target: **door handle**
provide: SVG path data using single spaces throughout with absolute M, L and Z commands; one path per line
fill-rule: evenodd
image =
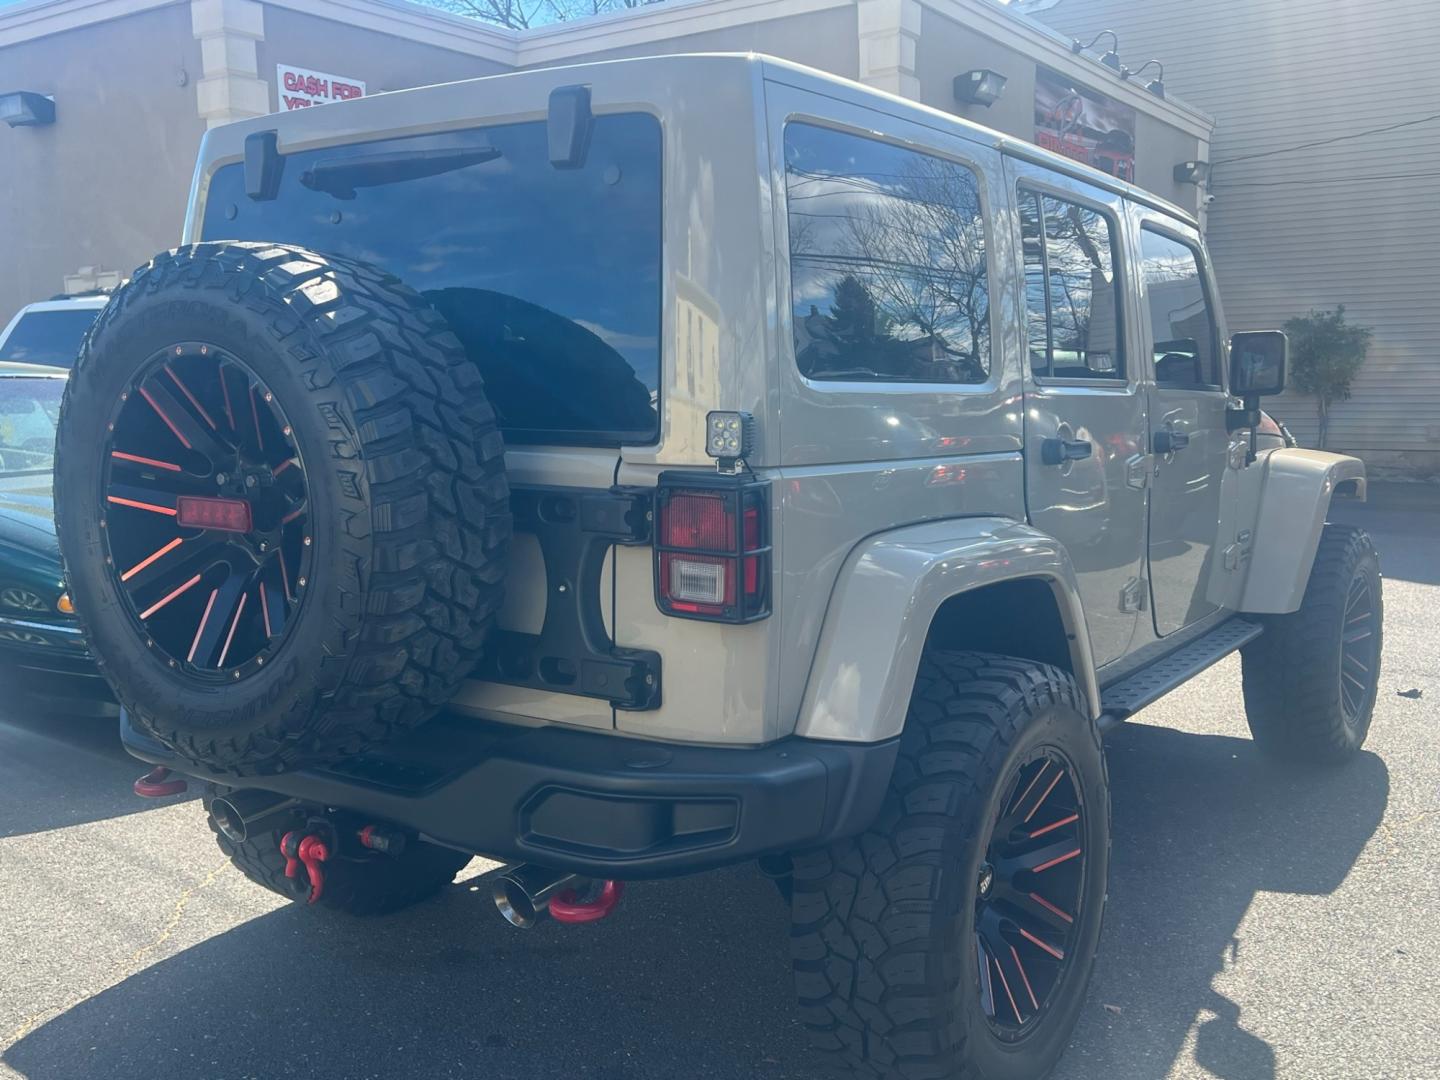
M 1153 452 L 1160 455 L 1172 454 L 1188 446 L 1190 439 L 1188 432 L 1171 430 L 1162 430 L 1153 435 Z
M 1061 465 L 1070 461 L 1087 459 L 1091 456 L 1093 448 L 1089 441 L 1057 438 L 1047 438 L 1042 441 L 1041 448 L 1042 463 L 1049 465 Z

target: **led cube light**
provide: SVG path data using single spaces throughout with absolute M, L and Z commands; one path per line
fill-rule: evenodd
M 754 419 L 752 415 L 744 412 L 713 411 L 707 414 L 707 428 L 706 451 L 709 456 L 724 461 L 732 461 L 747 458 L 754 450 Z

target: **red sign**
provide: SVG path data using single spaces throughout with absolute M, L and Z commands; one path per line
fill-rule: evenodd
M 366 86 L 364 82 L 350 78 L 284 65 L 277 65 L 277 86 L 281 111 L 291 111 L 316 105 L 366 96 Z
M 1041 146 L 1125 180 L 1134 181 L 1136 112 L 1133 108 L 1087 88 L 1077 86 L 1065 77 L 1041 66 L 1036 73 L 1035 110 L 1035 142 Z

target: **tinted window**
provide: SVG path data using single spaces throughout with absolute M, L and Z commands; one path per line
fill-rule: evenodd
M 869 139 L 804 124 L 791 124 L 786 128 L 785 148 L 795 350 L 801 372 L 812 379 L 980 383 L 990 370 L 990 334 L 985 232 L 977 176 L 964 166 Z
M 83 309 L 32 311 L 23 316 L 0 348 L 0 360 L 68 368 L 72 367 L 87 331 L 102 309 Z
M 1110 221 L 1099 211 L 1047 195 L 1021 191 L 1020 202 L 1026 285 L 1030 363 L 1035 375 L 1062 378 L 1123 379 L 1119 291 Z
M 56 426 L 65 380 L 61 377 L 0 376 L 0 476 L 37 472 L 48 472 L 52 469 Z
M 203 227 L 204 239 L 270 240 L 378 263 L 421 292 L 447 319 L 479 367 L 508 437 L 515 441 L 651 442 L 657 435 L 661 242 L 661 136 L 658 121 L 646 114 L 597 117 L 585 166 L 561 170 L 549 164 L 545 123 L 535 122 L 392 140 L 287 155 L 279 195 L 275 201 L 257 202 L 246 197 L 241 165 L 221 167 L 210 182 Z
M 1159 385 L 1174 387 L 1218 387 L 1222 385 L 1216 333 L 1197 251 L 1184 242 L 1147 229 L 1141 232 L 1142 272 L 1147 302 L 1146 307 L 1154 350 L 1155 378 Z

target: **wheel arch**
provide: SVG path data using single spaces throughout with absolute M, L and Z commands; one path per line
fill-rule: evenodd
M 1285 614 L 1298 610 L 1303 600 L 1332 500 L 1338 498 L 1365 501 L 1367 482 L 1364 462 L 1352 456 L 1294 448 L 1282 448 L 1265 455 L 1250 556 L 1239 607 L 1240 612 L 1258 614 Z
M 807 737 L 867 743 L 893 737 L 902 730 L 921 655 L 927 646 L 999 652 L 1053 664 L 1074 675 L 1092 717 L 1099 715 L 1099 693 L 1084 615 L 1073 569 L 1060 542 L 1024 523 L 998 518 L 964 518 L 904 527 L 866 539 L 851 553 L 832 595 L 797 722 L 796 734 Z

